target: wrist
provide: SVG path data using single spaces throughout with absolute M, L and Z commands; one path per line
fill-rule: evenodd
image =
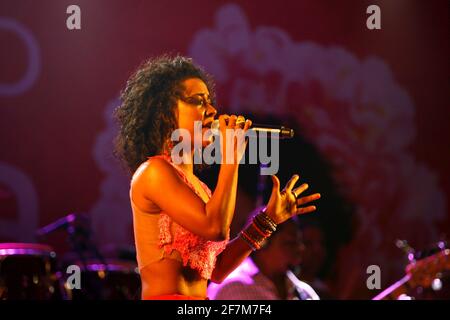
M 273 220 L 265 214 L 262 210 L 260 213 L 253 217 L 252 222 L 240 233 L 240 237 L 246 242 L 253 251 L 259 250 L 263 246 L 265 242 L 276 230 L 277 226 Z
M 262 209 L 261 209 L 260 213 L 264 213 L 266 215 L 273 221 L 277 224 L 276 219 L 273 217 L 277 216 L 275 214 L 275 210 L 271 209 L 266 206 Z
M 220 171 L 230 172 L 234 172 L 233 173 L 237 171 L 239 167 L 239 163 L 222 163 L 220 169 Z
M 254 217 L 254 221 L 258 222 L 261 226 L 263 228 L 267 230 L 271 233 L 275 231 L 277 227 L 277 224 L 275 220 L 270 216 L 269 215 L 265 209 L 264 208 L 260 211 L 261 212 Z

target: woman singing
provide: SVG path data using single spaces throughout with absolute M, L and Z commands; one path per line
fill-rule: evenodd
M 315 211 L 315 206 L 306 204 L 319 198 L 319 194 L 302 197 L 297 197 L 309 187 L 306 183 L 294 188 L 299 177 L 294 175 L 281 193 L 279 179 L 272 175 L 273 189 L 268 204 L 235 239 L 229 241 L 229 230 L 235 209 L 239 164 L 246 147 L 244 134 L 237 134 L 237 138 L 226 141 L 226 130 L 244 133 L 251 127 L 251 121 L 239 116 L 219 115 L 220 151 L 223 158 L 216 187 L 212 193 L 194 174 L 194 146 L 197 139 L 201 139 L 200 145 L 206 146 L 212 141 L 205 141 L 194 132 L 194 122 L 200 121 L 204 131 L 208 129 L 217 114 L 214 104 L 214 89 L 212 79 L 189 58 L 164 56 L 144 62 L 131 77 L 122 93 L 122 103 L 115 112 L 120 128 L 116 143 L 116 153 L 125 163 L 133 175 L 131 182 L 130 199 L 133 212 L 134 232 L 138 263 L 142 284 L 142 299 L 207 299 L 207 281 L 220 282 L 248 256 L 253 250 L 257 250 L 276 228 L 276 226 L 294 215 Z M 189 148 L 183 150 L 183 163 L 178 164 L 172 160 L 171 151 L 174 146 L 170 136 L 175 129 L 184 129 L 193 137 Z M 235 153 L 226 154 L 227 146 Z

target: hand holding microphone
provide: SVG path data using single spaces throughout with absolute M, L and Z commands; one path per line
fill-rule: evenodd
M 223 163 L 232 164 L 238 164 L 244 155 L 247 144 L 246 138 L 246 134 L 252 123 L 248 118 L 247 120 L 242 116 L 230 115 L 220 115 L 218 120 L 214 120 L 211 124 L 211 131 L 213 135 L 219 136 L 220 140 L 222 159 Z
M 267 138 L 289 139 L 294 137 L 294 130 L 290 128 L 283 126 L 270 125 L 258 124 L 253 124 L 248 130 L 248 135 L 252 136 L 258 136 L 259 133 L 265 133 Z M 211 129 L 213 134 L 218 135 L 220 131 L 221 126 L 219 120 L 214 120 L 211 125 Z M 245 119 L 241 116 L 237 118 L 235 125 L 241 125 L 245 123 Z

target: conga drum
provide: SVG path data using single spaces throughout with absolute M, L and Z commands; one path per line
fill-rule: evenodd
M 41 244 L 29 243 L 0 243 L 0 300 L 21 300 L 25 299 L 40 300 L 58 299 L 62 297 L 56 271 L 56 255 L 53 249 L 49 246 Z
M 140 296 L 141 284 L 138 269 L 136 264 L 131 262 L 111 259 L 107 259 L 103 263 L 93 259 L 83 262 L 78 261 L 71 263 L 79 266 L 81 273 L 81 284 L 80 289 L 72 289 L 66 285 L 66 290 L 69 290 L 69 297 L 73 300 L 139 300 Z

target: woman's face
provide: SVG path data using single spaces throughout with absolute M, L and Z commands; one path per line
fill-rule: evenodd
M 217 110 L 211 105 L 210 101 L 209 91 L 205 83 L 201 80 L 197 78 L 191 78 L 181 82 L 185 88 L 183 98 L 178 100 L 178 127 L 181 129 L 185 129 L 189 132 L 191 139 L 191 147 L 194 147 L 194 140 L 199 145 L 205 146 L 212 141 L 202 141 L 202 136 L 198 135 L 194 135 L 194 121 L 200 121 L 202 125 L 202 129 L 201 134 L 211 127 L 210 126 L 214 119 L 214 117 L 217 113 Z

